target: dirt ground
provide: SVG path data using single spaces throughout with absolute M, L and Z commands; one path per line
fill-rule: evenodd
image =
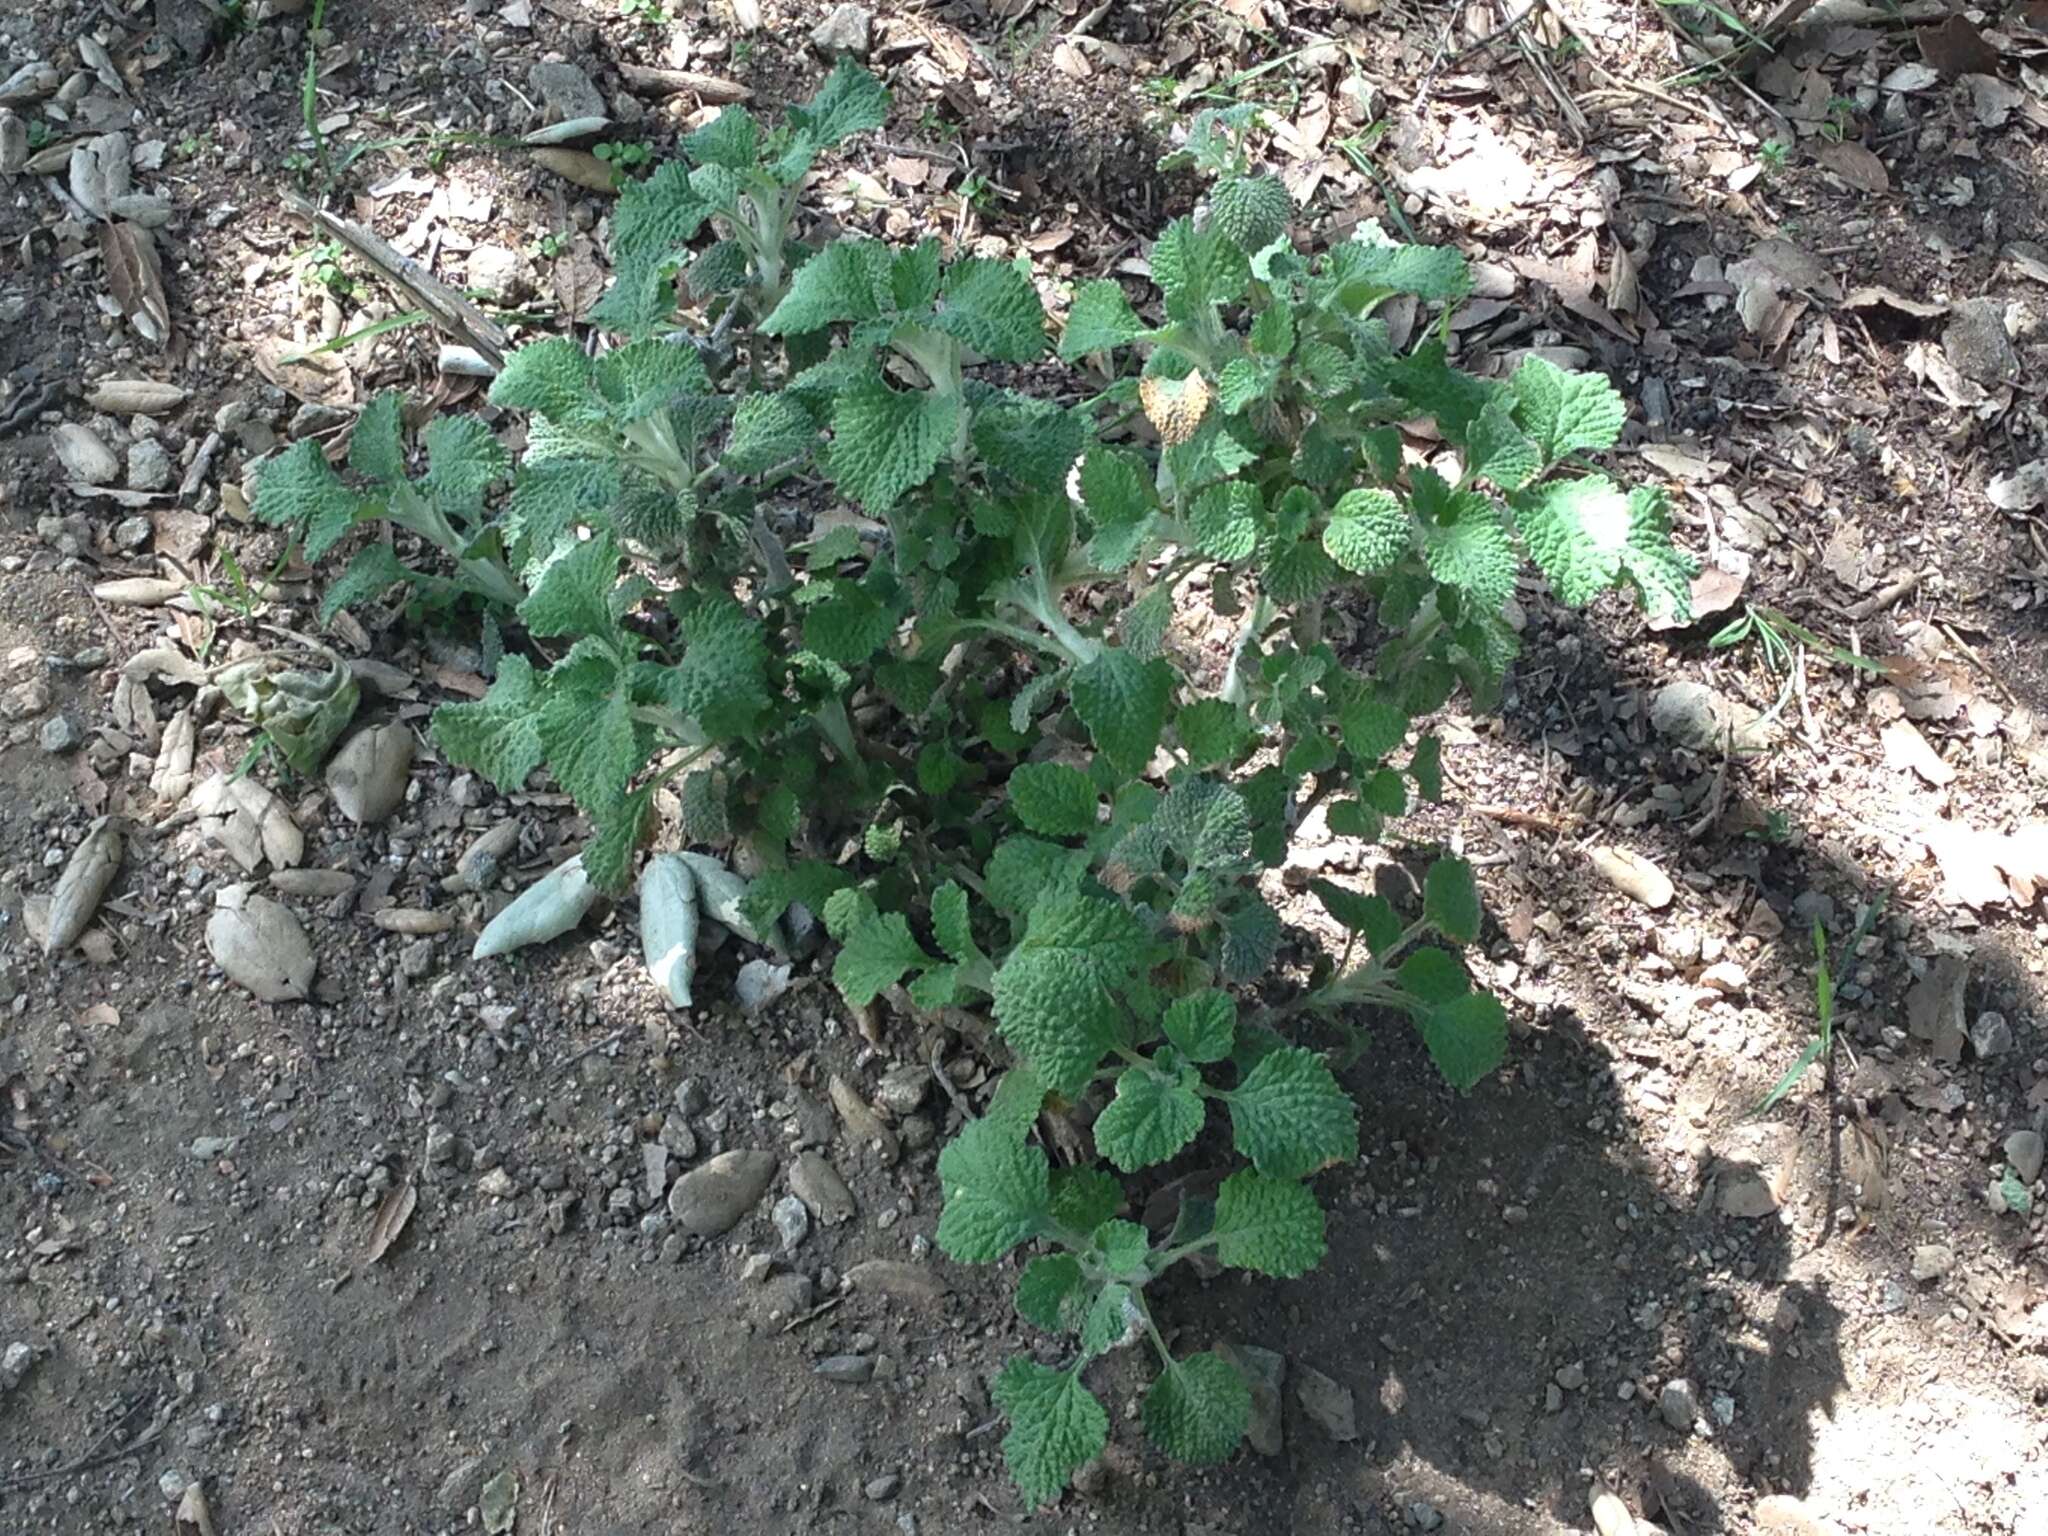
M 319 952 L 315 1000 L 266 1006 L 223 977 L 201 939 L 218 890 L 250 876 L 149 785 L 160 738 L 192 693 L 120 682 L 138 651 L 313 629 L 316 588 L 238 500 L 242 464 L 292 434 L 335 432 L 375 387 L 475 408 L 477 381 L 436 374 L 431 332 L 399 328 L 297 368 L 277 360 L 398 308 L 345 263 L 329 282 L 280 193 L 316 192 L 457 283 L 491 272 L 510 324 L 562 329 L 600 292 L 604 200 L 490 144 L 537 122 L 533 64 L 567 59 L 595 84 L 622 140 L 665 151 L 700 101 L 632 87 L 620 66 L 685 68 L 747 85 L 767 108 L 810 93 L 820 6 L 330 0 L 317 57 L 321 147 L 303 131 L 304 14 L 215 27 L 200 0 L 0 0 L 0 74 L 41 59 L 79 82 L 20 112 L 52 140 L 122 128 L 137 147 L 135 185 L 169 204 L 156 238 L 173 334 L 160 349 L 128 324 L 63 169 L 0 184 L 0 1350 L 0 1528 L 29 1534 L 173 1529 L 195 1483 L 220 1534 L 498 1530 L 511 1473 L 517 1532 L 1087 1531 L 1205 1536 L 1421 1531 L 1520 1536 L 1587 1530 L 1598 1489 L 1669 1533 L 2048 1534 L 2048 1300 L 2038 1168 L 2007 1176 L 2048 1122 L 2048 933 L 2028 870 L 1992 841 L 2040 819 L 2048 784 L 2048 555 L 2039 508 L 1999 487 L 2048 452 L 2048 24 L 2039 5 L 1963 23 L 1833 3 L 1742 80 L 1676 81 L 1711 7 L 1397 4 L 966 4 L 878 12 L 872 63 L 896 91 L 895 117 L 813 189 L 829 221 L 1027 256 L 1051 284 L 1117 270 L 1193 192 L 1153 170 L 1175 106 L 1260 99 L 1283 125 L 1273 153 L 1322 239 L 1369 218 L 1468 250 L 1482 281 L 1452 327 L 1470 368 L 1507 367 L 1529 346 L 1609 370 L 1635 407 L 1622 467 L 1674 486 L 1686 542 L 1718 571 L 1693 629 L 1658 632 L 1618 604 L 1575 615 L 1526 590 L 1523 651 L 1499 717 L 1445 717 L 1447 797 L 1412 833 L 1451 842 L 1479 867 L 1490 916 L 1479 976 L 1511 1002 L 1510 1064 L 1460 1102 L 1403 1029 L 1383 1030 L 1349 1080 L 1366 1108 L 1358 1163 L 1322 1175 L 1331 1256 L 1299 1282 L 1181 1279 L 1157 1307 L 1173 1328 L 1280 1356 L 1281 1443 L 1201 1474 L 1165 1464 L 1132 1431 L 1140 1380 L 1115 1356 L 1092 1376 L 1122 1432 L 1061 1506 L 1025 1517 L 1003 1471 L 988 1377 L 1024 1336 L 1006 1272 L 960 1270 L 936 1255 L 936 1150 L 1003 1063 L 902 1013 L 852 1020 L 815 959 L 761 1016 L 728 1001 L 748 946 L 729 941 L 684 1015 L 658 1007 L 623 909 L 539 950 L 472 964 L 480 901 L 442 883 L 479 832 L 514 817 L 524 873 L 582 835 L 562 796 L 504 797 L 419 751 L 400 812 L 366 831 L 306 786 L 277 785 L 329 890 L 289 897 Z M 412 724 L 477 682 L 478 655 L 389 617 L 336 642 L 366 664 L 366 713 Z M 67 854 L 101 813 L 134 829 L 107 906 L 82 948 L 50 963 L 28 931 Z M 729 1148 L 767 1148 L 782 1167 L 761 1205 L 721 1239 L 684 1238 L 666 1217 L 667 1181 Z M 1277 881 L 1301 965 L 1331 936 L 1305 885 L 1316 874 L 1399 880 L 1399 865 L 1310 821 Z M 1675 680 L 1775 713 L 1771 749 L 1738 760 L 1686 746 L 1657 704 Z M 1837 945 L 1838 1050 L 1767 1115 L 1750 1114 L 1815 1031 L 1815 919 Z M 53 454 L 60 423 L 88 424 L 146 490 L 84 497 Z M 853 1196 L 790 1245 L 770 1210 L 822 1155 Z M 159 418 L 95 413 L 81 387 L 109 376 L 175 381 L 187 399 Z M 168 569 L 225 597 L 135 608 L 93 597 L 95 583 Z M 1777 670 L 1761 642 L 1707 644 L 1746 604 L 1808 632 Z M 199 776 L 240 763 L 248 732 L 224 715 L 199 730 Z M 1656 865 L 1675 892 L 1657 908 L 1613 872 L 1615 849 Z M 449 913 L 442 934 L 387 932 L 390 908 Z M 374 1260 L 379 1220 L 410 1190 L 410 1220 Z M 1862 905 L 1889 894 L 1854 955 L 1839 954 Z

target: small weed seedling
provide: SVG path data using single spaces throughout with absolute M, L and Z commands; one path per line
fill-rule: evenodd
M 1790 150 L 1788 144 L 1774 138 L 1764 140 L 1758 148 L 1758 162 L 1766 174 L 1775 174 L 1785 171 L 1790 163 Z
M 624 187 L 612 220 L 614 283 L 595 313 L 621 339 L 596 357 L 568 339 L 536 339 L 510 354 L 489 399 L 526 420 L 517 464 L 473 418 L 429 423 L 423 475 L 412 475 L 397 396 L 375 398 L 357 426 L 345 480 L 306 442 L 267 468 L 255 509 L 319 557 L 381 524 L 326 591 L 326 611 L 396 590 L 506 642 L 486 696 L 435 712 L 440 750 L 512 793 L 544 766 L 595 827 L 581 867 L 605 889 L 629 879 L 667 784 L 688 842 L 741 845 L 758 867 L 743 913 L 761 931 L 799 905 L 836 941 L 832 981 L 855 1009 L 903 987 L 914 1009 L 986 1013 L 1016 1062 L 941 1158 L 940 1246 L 968 1263 L 1024 1255 L 1016 1305 L 1046 1336 L 996 1377 L 1009 1469 L 1031 1503 L 1047 1503 L 1106 1442 L 1110 1416 L 1085 1379 L 1107 1351 L 1147 1346 L 1159 1363 L 1139 1416 L 1157 1446 L 1196 1464 L 1227 1458 L 1247 1426 L 1251 1389 L 1222 1353 L 1172 1349 L 1152 1313 L 1162 1275 L 1199 1252 L 1226 1268 L 1293 1277 L 1322 1258 L 1325 1219 L 1311 1179 L 1358 1156 L 1357 1108 L 1336 1073 L 1375 1021 L 1415 1029 L 1449 1085 L 1467 1092 L 1503 1058 L 1507 1017 L 1460 957 L 1483 928 L 1472 868 L 1438 857 L 1407 905 L 1327 880 L 1312 887 L 1358 952 L 1245 1002 L 1279 960 L 1283 922 L 1262 891 L 1302 815 L 1321 807 L 1333 832 L 1368 839 L 1445 786 L 1441 743 L 1427 721 L 1456 694 L 1491 708 L 1519 641 L 1506 613 L 1528 563 L 1572 606 L 1616 588 L 1682 616 L 1694 567 L 1673 545 L 1664 495 L 1601 472 L 1628 411 L 1609 381 L 1532 358 L 1497 380 L 1453 368 L 1443 324 L 1472 287 L 1460 252 L 1396 242 L 1371 225 L 1310 260 L 1295 249 L 1287 187 L 1253 168 L 1254 107 L 1200 113 L 1172 157 L 1211 182 L 1202 217 L 1171 222 L 1150 249 L 1151 292 L 1097 279 L 1075 291 L 1055 348 L 1027 266 L 851 237 L 814 249 L 791 240 L 799 187 L 821 151 L 883 123 L 887 97 L 850 63 L 772 129 L 734 106 L 682 142 L 682 159 Z M 1220 670 L 1171 642 L 1177 590 L 1204 592 L 1237 636 Z M 1231 1171 L 1158 1225 L 1136 1220 L 1168 1164 L 1197 1147 Z M 777 525 L 798 474 L 862 517 Z M 1430 317 L 1399 346 L 1378 310 L 1399 296 Z M 1033 1137 L 1044 1122 L 1092 1153 L 1055 1168 Z M 1401 424 L 1432 424 L 1422 458 Z M 678 322 L 685 294 L 707 319 Z
M 653 157 L 652 152 L 646 144 L 636 141 L 605 141 L 597 144 L 592 151 L 595 158 L 611 166 L 621 179 L 628 173 L 650 164 Z
M 1832 1049 L 1836 975 L 1831 963 L 1828 938 L 1824 924 L 1816 917 L 1811 930 L 1816 962 L 1815 976 L 1816 1034 L 1786 1073 L 1751 1113 L 1753 1117 L 1765 1115 L 1794 1088 L 1814 1062 L 1828 1056 Z M 1839 952 L 1844 965 L 1853 963 L 1857 949 L 1872 930 L 1891 894 L 1888 889 L 1863 907 L 1851 936 Z

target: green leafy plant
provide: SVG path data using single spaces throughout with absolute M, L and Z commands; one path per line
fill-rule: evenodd
M 1460 690 L 1490 705 L 1517 645 L 1504 613 L 1528 561 L 1573 606 L 1620 587 L 1654 609 L 1683 613 L 1691 580 L 1659 492 L 1623 487 L 1588 462 L 1617 442 L 1627 409 L 1608 382 L 1531 359 L 1500 380 L 1453 369 L 1443 322 L 1470 286 L 1459 252 L 1392 242 L 1373 227 L 1311 259 L 1295 250 L 1287 188 L 1254 164 L 1250 108 L 1200 114 L 1173 160 L 1212 180 L 1201 218 L 1173 222 L 1152 246 L 1146 314 L 1114 280 L 1073 292 L 1054 361 L 1041 292 L 1027 266 L 848 238 L 811 250 L 790 241 L 798 182 L 821 148 L 883 120 L 880 86 L 846 64 L 774 133 L 730 108 L 619 200 L 613 284 L 597 314 L 625 338 L 596 357 L 560 338 L 518 348 L 491 391 L 493 405 L 525 415 L 525 449 L 502 499 L 498 458 L 440 530 L 432 433 L 424 482 L 407 481 L 395 434 L 359 429 L 358 493 L 303 444 L 265 474 L 258 513 L 300 529 L 313 556 L 368 520 L 394 521 L 459 559 L 452 578 L 417 573 L 369 547 L 338 583 L 344 598 L 440 580 L 489 605 L 506 639 L 488 695 L 435 713 L 443 753 L 512 791 L 543 765 L 594 825 L 582 867 L 613 889 L 631 873 L 657 788 L 675 783 L 685 841 L 745 846 L 756 868 L 744 914 L 760 933 L 797 906 L 824 920 L 837 988 L 857 1008 L 900 990 L 912 1009 L 986 1011 L 1017 1062 L 942 1157 L 941 1247 L 961 1261 L 996 1262 L 1028 1247 L 1017 1305 L 1053 1337 L 996 1379 L 1009 1466 L 1034 1503 L 1052 1498 L 1109 1431 L 1084 1373 L 1105 1351 L 1147 1340 L 1162 1362 L 1141 1416 L 1154 1441 L 1183 1460 L 1220 1461 L 1243 1434 L 1249 1388 L 1221 1355 L 1174 1353 L 1152 1315 L 1154 1282 L 1185 1258 L 1286 1277 L 1319 1261 L 1324 1217 L 1308 1179 L 1357 1155 L 1356 1109 L 1339 1078 L 1374 1017 L 1407 1022 L 1453 1088 L 1468 1091 L 1503 1057 L 1507 1018 L 1459 958 L 1484 921 L 1470 866 L 1424 853 L 1407 896 L 1317 881 L 1312 890 L 1351 941 L 1301 974 L 1277 974 L 1285 929 L 1262 884 L 1309 813 L 1360 839 L 1445 791 L 1442 745 L 1425 721 Z M 1131 1219 L 1170 1162 L 1200 1143 L 1240 1160 L 1209 1196 L 1185 1198 L 1163 1231 Z M 1399 347 L 1377 310 L 1400 294 L 1440 319 Z M 1206 603 L 1232 636 L 1220 659 L 1185 631 L 1185 607 Z M 801 473 L 835 492 L 792 514 L 777 491 Z M 1039 1126 L 1082 1154 L 1058 1169 L 1032 1137 Z M 701 313 L 679 326 L 679 290 Z
M 1790 164 L 1790 147 L 1782 141 L 1773 138 L 1765 140 L 1759 145 L 1758 154 L 1759 163 L 1767 175 L 1784 171 Z

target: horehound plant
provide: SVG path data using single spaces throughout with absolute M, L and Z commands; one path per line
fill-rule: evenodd
M 917 1010 L 988 1012 L 1017 1062 L 941 1156 L 941 1248 L 961 1262 L 994 1263 L 1027 1249 L 1016 1304 L 1049 1340 L 996 1377 L 1008 1463 L 1028 1499 L 1045 1502 L 1106 1442 L 1108 1415 L 1083 1378 L 1104 1351 L 1145 1340 L 1161 1360 L 1141 1416 L 1158 1445 L 1193 1463 L 1228 1457 L 1247 1423 L 1249 1388 L 1220 1354 L 1175 1354 L 1151 1312 L 1151 1281 L 1188 1256 L 1286 1278 L 1320 1261 L 1325 1219 L 1308 1179 L 1357 1155 L 1356 1107 L 1336 1074 L 1361 1047 L 1360 1009 L 1409 1019 L 1450 1083 L 1467 1090 L 1501 1059 L 1506 1018 L 1457 957 L 1482 926 L 1471 868 L 1449 856 L 1428 865 L 1414 910 L 1322 880 L 1313 889 L 1353 942 L 1276 1002 L 1281 920 L 1260 889 L 1302 817 L 1319 806 L 1336 834 L 1367 839 L 1444 785 L 1441 746 L 1424 722 L 1459 690 L 1488 707 L 1517 648 L 1504 611 L 1527 562 L 1572 606 L 1619 586 L 1656 609 L 1683 610 L 1690 576 L 1657 490 L 1622 486 L 1587 461 L 1616 442 L 1627 411 L 1608 381 L 1532 358 L 1495 380 L 1450 365 L 1447 318 L 1470 284 L 1457 250 L 1392 243 L 1371 226 L 1310 258 L 1295 247 L 1286 188 L 1249 168 L 1250 113 L 1202 114 L 1175 159 L 1214 179 L 1202 216 L 1169 224 L 1150 251 L 1156 322 L 1113 280 L 1075 291 L 1053 363 L 1039 290 L 1026 266 L 850 237 L 814 249 L 791 242 L 802 180 L 819 151 L 883 120 L 881 87 L 849 65 L 772 134 L 731 107 L 618 204 L 614 287 L 598 314 L 627 338 L 596 356 L 556 338 L 514 352 L 490 399 L 525 416 L 525 447 L 510 475 L 470 425 L 430 426 L 425 482 L 411 482 L 374 403 L 358 494 L 301 447 L 264 476 L 258 512 L 301 529 L 313 554 L 378 515 L 444 549 L 455 565 L 423 590 L 479 609 L 510 638 L 486 697 L 436 712 L 443 752 L 512 791 L 543 765 L 597 827 L 583 866 L 604 887 L 630 876 L 657 788 L 674 784 L 688 840 L 743 846 L 757 868 L 746 915 L 763 932 L 794 904 L 821 916 L 837 946 L 833 979 L 856 1008 L 901 985 Z M 1224 1129 L 1241 1165 L 1159 1232 L 1131 1219 L 1128 1187 Z M 365 602 L 414 574 L 389 544 L 359 553 L 328 601 Z M 1175 627 L 1190 603 L 1222 615 L 1235 638 L 1220 669 Z M 1399 295 L 1438 319 L 1400 347 L 1376 311 Z M 1048 1115 L 1086 1155 L 1053 1162 L 1032 1135 Z M 815 513 L 793 546 L 774 530 L 806 498 Z

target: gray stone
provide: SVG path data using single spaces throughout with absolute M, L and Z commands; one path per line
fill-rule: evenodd
M 898 1490 L 901 1484 L 901 1479 L 897 1474 L 889 1473 L 868 1480 L 863 1487 L 864 1494 L 871 1501 L 884 1501 L 892 1497 Z
M 850 3 L 841 3 L 811 33 L 811 45 L 826 57 L 851 56 L 858 59 L 867 58 L 873 46 L 873 16 L 865 7 Z
M 17 721 L 26 720 L 42 713 L 50 707 L 51 695 L 48 686 L 39 678 L 31 678 L 7 690 L 0 698 L 0 716 Z
M 158 1480 L 159 1490 L 165 1499 L 175 1501 L 181 1497 L 191 1482 L 190 1477 L 182 1470 L 176 1467 L 166 1467 L 160 1474 Z
M 875 1371 L 876 1360 L 873 1355 L 847 1354 L 826 1357 L 818 1361 L 814 1369 L 815 1374 L 826 1380 L 843 1384 L 864 1384 L 871 1380 Z
M 38 737 L 39 743 L 45 752 L 58 755 L 66 754 L 76 749 L 83 742 L 83 731 L 69 716 L 60 713 L 45 721 L 40 729 Z
M 164 446 L 156 438 L 144 437 L 130 445 L 127 456 L 127 484 L 130 489 L 151 492 L 167 489 L 173 481 L 174 467 Z
M 1923 1282 L 1936 1280 L 1948 1274 L 1955 1266 L 1956 1256 L 1949 1244 L 1934 1243 L 1915 1246 L 1912 1254 L 1911 1273 L 1913 1280 Z
M 529 82 L 534 92 L 542 98 L 550 121 L 566 121 L 578 118 L 607 116 L 606 101 L 582 69 L 565 61 L 534 64 L 529 74 Z
M 421 938 L 406 945 L 400 951 L 399 962 L 401 971 L 408 979 L 417 980 L 424 978 L 433 967 L 434 949 L 431 939 Z
M 659 1138 L 662 1144 L 679 1159 L 687 1161 L 695 1157 L 698 1151 L 698 1143 L 696 1135 L 680 1115 L 671 1113 L 664 1119 Z
M 1697 1392 L 1692 1383 L 1681 1377 L 1666 1383 L 1661 1391 L 1659 1401 L 1660 1413 L 1669 1427 L 1683 1434 L 1691 1433 L 1699 1417 L 1700 1407 Z
M 1442 1526 L 1444 1517 L 1439 1509 L 1427 1499 L 1416 1499 L 1407 1504 L 1406 1515 L 1408 1523 L 1415 1528 L 1424 1532 L 1434 1532 Z
M 27 1343 L 16 1341 L 8 1345 L 4 1352 L 0 1352 L 0 1391 L 10 1391 L 18 1387 L 25 1378 L 33 1363 L 33 1351 Z
M 718 1236 L 730 1230 L 753 1208 L 772 1181 L 780 1163 L 774 1153 L 756 1149 L 737 1149 L 720 1154 L 677 1180 L 669 1192 L 669 1211 L 683 1230 L 702 1237 Z
M 292 416 L 288 429 L 292 438 L 299 439 L 332 431 L 354 420 L 352 413 L 340 408 L 317 402 L 306 402 Z
M 856 1212 L 856 1204 L 844 1180 L 825 1157 L 814 1151 L 807 1151 L 798 1157 L 790 1172 L 790 1188 L 809 1212 L 826 1225 L 840 1225 L 850 1220 Z
M 771 1220 L 782 1242 L 785 1252 L 792 1254 L 799 1248 L 810 1232 L 810 1214 L 804 1202 L 795 1195 L 785 1195 L 775 1203 L 771 1211 Z
M 668 1181 L 670 1149 L 658 1141 L 642 1143 L 643 1168 L 647 1199 L 650 1205 L 659 1203 L 666 1192 Z
M 1353 1391 L 1316 1369 L 1296 1362 L 1295 1398 L 1304 1411 L 1334 1442 L 1348 1443 L 1358 1439 Z
M 2009 1022 L 2002 1013 L 1988 1010 L 1979 1014 L 1969 1027 L 1969 1038 L 1976 1055 L 1983 1059 L 1995 1058 L 2011 1050 L 2014 1043 L 2014 1035 Z
M 2022 1184 L 2031 1185 L 2041 1173 L 2044 1159 L 2044 1144 L 2042 1134 L 2032 1130 L 2022 1130 L 2009 1135 L 2004 1142 L 2004 1154 L 2009 1167 Z
M 1586 1373 L 1582 1362 L 1572 1362 L 1558 1369 L 1554 1374 L 1555 1383 L 1564 1391 L 1576 1391 L 1582 1389 L 1586 1382 Z
M 2020 364 L 2004 319 L 2004 306 L 1995 299 L 1973 298 L 1954 304 L 1940 340 L 1948 361 L 1965 376 L 1981 384 L 1994 386 L 2018 378 Z
M 516 1185 L 511 1175 L 502 1166 L 490 1170 L 479 1180 L 478 1189 L 481 1194 L 497 1199 L 508 1199 L 516 1194 Z
M 809 1311 L 815 1303 L 816 1285 L 810 1276 L 797 1272 L 770 1276 L 753 1294 L 747 1310 L 758 1327 L 779 1326 Z
M 113 536 L 116 546 L 125 552 L 136 552 L 150 542 L 154 535 L 153 524 L 147 516 L 137 515 L 120 520 L 114 527 Z
M 1726 747 L 1741 755 L 1766 751 L 1776 740 L 1777 728 L 1753 707 L 1703 684 L 1688 680 L 1677 680 L 1662 687 L 1651 702 L 1651 725 L 1678 745 L 1695 751 L 1718 753 Z
M 475 246 L 465 261 L 465 276 L 468 287 L 488 299 L 507 304 L 517 303 L 526 295 L 529 285 L 524 261 L 516 252 L 494 243 Z
M 691 1116 L 702 1114 L 708 1105 L 708 1093 L 701 1082 L 694 1078 L 685 1078 L 676 1086 L 673 1096 L 676 1108 L 682 1115 Z
M 53 430 L 50 439 L 52 448 L 65 472 L 72 480 L 95 486 L 111 484 L 120 474 L 120 462 L 112 450 L 90 428 L 74 423 L 63 423 Z

